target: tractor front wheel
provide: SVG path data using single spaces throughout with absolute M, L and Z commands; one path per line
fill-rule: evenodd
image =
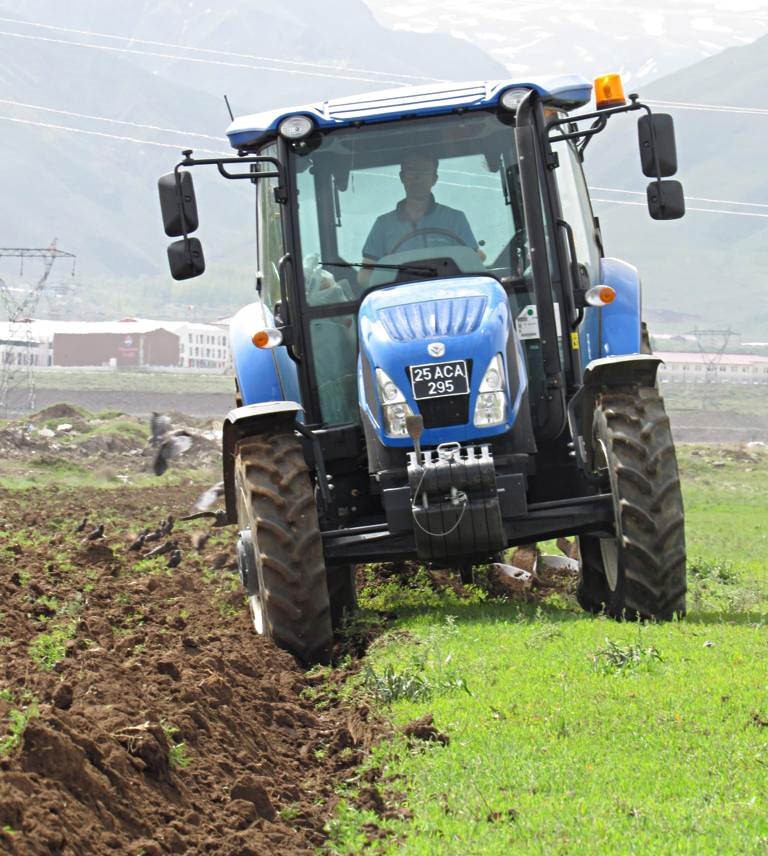
M 239 530 L 250 533 L 250 568 L 246 585 L 255 629 L 307 664 L 329 662 L 333 637 L 326 572 L 313 488 L 299 440 L 290 429 L 277 429 L 240 440 L 236 446 L 234 472 Z
M 669 421 L 662 399 L 655 388 L 628 386 L 605 391 L 598 399 L 593 425 L 596 471 L 604 473 L 613 497 L 616 537 L 606 538 L 585 535 L 580 538 L 581 574 L 577 595 L 580 605 L 587 611 L 598 612 L 603 609 L 614 618 L 644 618 L 668 620 L 685 614 L 686 563 L 683 504 L 676 458 Z

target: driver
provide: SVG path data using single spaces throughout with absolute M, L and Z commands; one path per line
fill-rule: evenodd
M 374 223 L 362 250 L 364 268 L 359 272 L 358 280 L 361 285 L 367 285 L 371 275 L 373 263 L 397 249 L 415 249 L 429 246 L 429 231 L 440 231 L 449 232 L 460 239 L 464 244 L 477 252 L 481 260 L 485 260 L 485 256 L 473 234 L 465 214 L 461 211 L 436 202 L 431 191 L 438 179 L 437 158 L 425 152 L 414 151 L 405 155 L 401 163 L 400 179 L 403 184 L 406 195 L 391 212 L 379 216 Z M 404 240 L 407 236 L 418 230 L 425 230 Z

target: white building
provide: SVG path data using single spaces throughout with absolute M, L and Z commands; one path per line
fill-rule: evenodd
M 52 337 L 48 337 L 41 331 L 34 326 L 37 322 L 0 322 L 0 364 L 6 366 L 27 366 L 44 367 L 52 365 Z
M 195 323 L 180 323 L 173 328 L 166 327 L 179 336 L 179 365 L 186 367 L 215 368 L 223 369 L 232 365 L 228 342 L 228 322 L 211 324 Z
M 82 365 L 107 365 L 103 358 L 103 350 L 95 347 L 96 337 L 122 335 L 133 344 L 142 336 L 157 330 L 165 330 L 178 338 L 178 366 L 225 370 L 232 366 L 228 343 L 228 319 L 208 324 L 185 321 L 156 320 L 139 318 L 125 318 L 113 321 L 31 320 L 27 322 L 0 322 L 0 365 L 31 365 L 41 367 L 56 365 L 53 344 L 55 335 L 77 336 L 79 341 L 78 351 L 82 354 Z M 91 360 L 88 355 L 88 336 L 94 337 L 94 356 Z M 152 365 L 149 361 L 139 358 L 138 365 Z
M 671 382 L 695 384 L 702 383 L 737 384 L 768 384 L 768 356 L 763 356 L 740 354 L 725 354 L 670 352 L 655 352 L 665 362 L 660 366 L 659 375 L 661 382 Z

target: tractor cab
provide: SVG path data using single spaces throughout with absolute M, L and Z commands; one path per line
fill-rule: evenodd
M 318 598 L 334 612 L 337 569 L 373 559 L 416 557 L 461 569 L 463 575 L 509 546 L 567 533 L 581 536 L 590 565 L 581 589 L 584 606 L 662 616 L 680 609 L 678 578 L 674 596 L 650 604 L 625 583 L 629 569 L 616 542 L 622 532 L 611 469 L 617 463 L 596 422 L 605 390 L 653 389 L 658 359 L 643 353 L 639 279 L 633 266 L 605 256 L 582 168 L 585 147 L 614 114 L 638 110 L 640 150 L 651 216 L 662 220 L 683 216 L 684 206 L 680 183 L 664 179 L 677 170 L 672 121 L 623 93 L 616 75 L 595 81 L 596 111 L 585 111 L 594 87 L 575 75 L 522 84 L 509 81 L 411 87 L 234 119 L 227 133 L 237 157 L 196 160 L 191 151 L 159 185 L 166 234 L 181 238 L 169 246 L 171 273 L 179 280 L 204 272 L 202 244 L 190 236 L 199 223 L 189 168 L 213 164 L 226 179 L 250 181 L 255 187 L 258 260 L 255 300 L 232 318 L 230 334 L 239 404 L 224 423 L 224 476 L 228 518 L 240 527 L 241 572 L 261 629 L 307 659 L 315 656 L 321 619 L 307 620 L 308 648 L 301 653 L 295 625 L 268 598 L 285 603 L 284 579 L 315 579 L 295 556 L 296 572 L 270 571 L 262 560 L 273 548 L 288 567 L 266 511 L 259 468 L 277 484 L 282 467 L 269 446 L 306 464 L 310 531 L 317 533 L 327 592 L 296 590 L 295 603 Z

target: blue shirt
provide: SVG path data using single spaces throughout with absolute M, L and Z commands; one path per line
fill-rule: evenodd
M 362 250 L 363 257 L 376 261 L 393 252 L 395 247 L 402 238 L 416 230 L 434 229 L 447 231 L 458 237 L 467 246 L 474 250 L 479 248 L 464 212 L 438 203 L 431 197 L 430 205 L 422 218 L 415 222 L 409 219 L 405 207 L 405 200 L 401 200 L 394 211 L 381 215 L 376 219 Z M 423 232 L 404 241 L 397 247 L 397 251 L 450 245 L 454 243 L 449 236 L 434 232 Z

